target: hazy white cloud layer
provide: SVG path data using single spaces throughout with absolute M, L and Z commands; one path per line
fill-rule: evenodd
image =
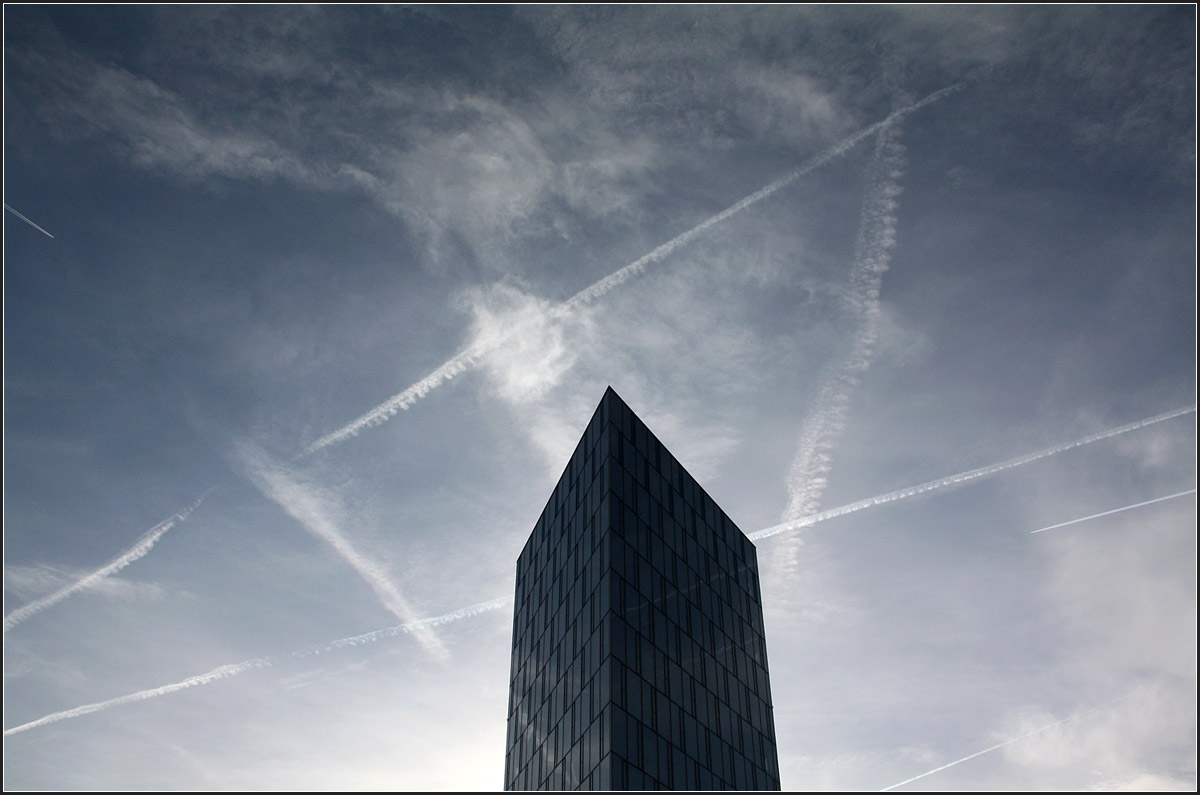
M 1195 8 L 1188 6 L 5 6 L 5 785 L 16 790 L 497 789 L 502 785 L 515 559 L 605 388 L 611 384 L 757 544 L 784 789 L 1196 789 L 1195 368 Z

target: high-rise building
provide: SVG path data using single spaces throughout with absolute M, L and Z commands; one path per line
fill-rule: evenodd
M 611 388 L 607 389 L 518 559 L 505 774 L 507 790 L 779 789 L 778 766 L 755 547 Z

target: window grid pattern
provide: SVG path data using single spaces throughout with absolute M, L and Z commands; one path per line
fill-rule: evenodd
M 755 547 L 610 388 L 593 417 L 518 559 L 505 780 L 505 789 L 779 789 L 778 770 Z
M 506 789 L 528 790 L 609 789 L 611 784 L 601 776 L 601 761 L 607 752 L 609 687 L 611 680 L 605 662 L 609 654 L 605 624 L 610 605 L 607 548 L 602 528 L 609 522 L 606 495 L 609 489 L 603 464 L 608 448 L 595 417 L 585 432 L 518 559 L 505 780 Z
M 612 592 L 613 789 L 627 790 L 670 789 L 779 789 L 778 770 L 755 549 L 752 544 L 636 416 L 624 406 L 615 415 L 611 470 L 613 522 L 611 526 Z

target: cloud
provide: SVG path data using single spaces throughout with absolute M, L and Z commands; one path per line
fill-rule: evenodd
M 202 178 L 211 175 L 258 179 L 282 177 L 311 182 L 315 176 L 293 156 L 268 137 L 235 129 L 221 129 L 198 119 L 183 98 L 149 79 L 137 76 L 121 68 L 94 64 L 78 71 L 82 87 L 73 110 L 80 122 L 100 133 L 115 137 L 128 151 L 133 162 L 144 167 L 164 169 L 191 178 Z
M 1189 771 L 1186 756 L 1172 758 L 1162 750 L 1194 745 L 1194 708 L 1189 721 L 1188 710 L 1175 701 L 1179 694 L 1148 687 L 1110 705 L 1060 719 L 1042 709 L 1030 708 L 1011 712 L 994 735 L 1024 738 L 1022 742 L 1005 743 L 1003 750 L 1006 761 L 1045 779 L 1064 774 L 1075 780 L 1080 789 L 1102 790 L 1121 789 L 1134 781 L 1142 781 L 1152 789 L 1176 789 L 1178 783 L 1189 782 L 1183 789 L 1195 789 L 1195 770 Z
M 1106 779 L 1089 787 L 1089 791 L 1119 791 L 1132 792 L 1163 791 L 1190 791 L 1196 789 L 1196 777 L 1184 775 L 1176 776 L 1144 772 L 1133 774 L 1127 777 Z
M 1033 713 L 1026 711 L 1018 725 L 1009 731 L 997 734 L 1000 742 L 884 788 L 880 791 L 889 791 L 999 750 L 1005 750 L 1012 754 L 1020 752 L 1010 750 L 1055 744 L 1056 734 L 1065 731 L 1064 727 L 1078 725 L 1094 719 L 1096 714 L 1129 697 L 1124 695 L 1114 701 L 1074 713 L 1064 718 L 1058 719 L 1037 711 Z
M 960 84 L 937 91 L 844 138 L 777 179 L 674 237 L 628 264 L 591 284 L 555 307 L 537 306 L 515 296 L 513 286 L 491 288 L 502 304 L 525 303 L 524 307 L 489 308 L 489 291 L 468 292 L 467 305 L 476 308 L 476 325 L 472 342 L 424 378 L 338 429 L 317 439 L 305 449 L 306 455 L 354 436 L 365 429 L 385 422 L 401 410 L 405 410 L 443 383 L 475 366 L 480 360 L 508 344 L 509 335 L 518 332 L 544 337 L 539 342 L 555 346 L 554 334 L 541 316 L 561 320 L 569 317 L 625 282 L 645 272 L 648 267 L 659 263 L 712 228 L 769 198 L 802 177 L 846 153 L 862 141 L 906 116 L 960 89 Z M 547 373 L 556 369 L 543 358 L 541 368 L 528 379 L 514 374 L 511 366 L 507 371 L 508 395 L 526 395 L 544 392 Z M 494 322 L 497 314 L 522 317 L 515 326 Z M 551 359 L 562 358 L 560 350 L 549 355 Z M 523 386 L 514 385 L 514 380 L 524 381 Z M 526 354 L 531 342 L 526 338 Z
M 1179 433 L 1169 428 L 1155 428 L 1135 437 L 1124 437 L 1116 442 L 1116 449 L 1122 456 L 1134 461 L 1141 472 L 1146 475 L 1164 474 L 1174 467 L 1177 459 L 1177 450 L 1179 443 Z
M 1115 6 L 1017 8 L 1009 7 L 903 6 L 888 9 L 891 25 L 886 35 L 895 50 L 922 53 L 922 60 L 909 59 L 926 70 L 990 70 L 996 79 L 988 82 L 990 102 L 1015 116 L 1057 118 L 1070 131 L 1077 146 L 1097 163 L 1115 155 L 1140 158 L 1142 168 L 1153 168 L 1167 178 L 1180 179 L 1194 170 L 1195 54 L 1194 13 L 1182 7 L 1157 6 L 1152 10 Z M 1001 147 L 1002 138 L 994 138 L 992 146 Z
M 509 259 L 509 244 L 542 234 L 563 235 L 571 222 L 557 205 L 605 216 L 632 210 L 637 180 L 655 166 L 654 147 L 642 136 L 621 135 L 567 93 L 546 97 L 547 105 L 493 95 L 470 80 L 425 80 L 387 64 L 338 62 L 341 69 L 330 71 L 330 59 L 316 56 L 352 34 L 362 15 L 307 13 L 307 24 L 297 22 L 297 15 L 229 9 L 220 14 L 192 9 L 161 16 L 163 26 L 188 28 L 182 51 L 151 50 L 133 67 L 94 59 L 47 32 L 35 48 L 20 45 L 11 51 L 15 67 L 36 75 L 47 100 L 38 104 L 44 125 L 54 136 L 97 138 L 139 167 L 201 182 L 216 177 L 265 182 L 282 180 L 304 188 L 366 194 L 385 210 L 401 218 L 426 246 L 426 264 L 440 271 L 463 258 L 491 273 L 521 269 L 521 263 Z M 368 10 L 365 25 L 382 29 L 428 24 Z M 345 126 L 351 114 L 359 125 Z
M 1048 542 L 1046 553 L 1054 570 L 1048 593 L 1078 653 L 1074 663 L 1089 678 L 1107 682 L 1112 677 L 1150 677 L 1194 684 L 1196 671 L 1196 613 L 1194 568 L 1180 562 L 1193 560 L 1195 544 L 1194 507 L 1182 498 L 1139 511 L 1120 514 L 1076 530 L 1042 535 L 1037 540 Z
M 1018 13 L 1004 6 L 977 7 L 959 6 L 889 6 L 877 19 L 887 29 L 880 31 L 894 52 L 920 52 L 928 61 L 946 68 L 953 67 L 962 68 L 995 66 L 1009 59 L 1023 44 L 1026 35 Z
M 398 209 L 436 239 L 451 229 L 466 237 L 474 250 L 482 257 L 493 242 L 504 243 L 518 235 L 520 223 L 534 214 L 554 180 L 556 169 L 529 125 L 510 110 L 487 97 L 442 95 L 439 115 L 459 119 L 459 128 L 452 132 L 432 128 L 418 132 L 422 139 L 399 155 L 396 165 Z
M 1053 673 L 1062 684 L 1054 705 L 1041 704 L 1008 711 L 994 731 L 995 737 L 1021 731 L 1068 711 L 1060 704 L 1097 699 L 1123 691 L 1131 694 L 1082 719 L 1061 724 L 1031 740 L 1005 749 L 1005 759 L 1043 782 L 1060 781 L 1069 787 L 1102 790 L 1123 788 L 1137 781 L 1150 788 L 1195 788 L 1197 617 L 1195 591 L 1195 499 L 1172 499 L 1030 538 L 1047 573 L 1039 594 L 1057 639 Z M 1158 446 L 1157 433 L 1147 431 L 1120 445 L 1119 470 L 1112 461 L 1080 471 L 1062 462 L 1059 476 L 1042 478 L 1040 500 L 1060 515 L 1064 504 L 1079 504 L 1070 494 L 1089 486 L 1100 495 L 1130 494 L 1124 478 L 1144 474 L 1145 451 L 1134 450 L 1140 441 L 1151 452 Z M 1195 455 L 1187 436 L 1176 435 L 1176 455 L 1183 461 Z M 1162 471 L 1155 472 L 1156 481 L 1164 484 Z
M 571 210 L 581 212 L 593 218 L 641 216 L 639 202 L 646 188 L 637 186 L 642 180 L 653 175 L 664 158 L 660 148 L 651 140 L 641 134 L 623 138 L 612 131 L 601 128 L 593 131 L 587 146 L 561 165 L 557 178 L 557 192 Z M 581 126 L 588 121 L 580 119 Z
M 896 306 L 886 301 L 880 301 L 875 315 L 876 337 L 876 360 L 896 366 L 905 366 L 922 360 L 931 351 L 931 343 L 927 336 L 920 331 L 912 327 L 907 318 L 903 317 Z
M 336 15 L 317 9 L 291 14 L 241 8 L 213 12 L 195 8 L 156 15 L 156 23 L 181 35 L 186 45 L 149 48 L 135 66 L 92 58 L 47 32 L 36 48 L 17 46 L 12 52 L 15 68 L 40 75 L 46 126 L 56 135 L 98 137 L 139 166 L 201 181 L 212 176 L 259 181 L 283 180 L 308 188 L 365 193 L 387 211 L 401 217 L 426 245 L 426 264 L 438 270 L 465 263 L 492 273 L 523 272 L 529 241 L 580 235 L 590 226 L 651 214 L 662 198 L 658 179 L 680 165 L 694 172 L 693 148 L 746 137 L 807 151 L 856 127 L 858 113 L 843 110 L 844 97 L 806 62 L 779 63 L 771 14 L 718 13 L 698 16 L 680 10 L 625 9 L 602 25 L 575 11 L 518 11 L 571 72 L 527 95 L 496 92 L 493 65 L 464 52 L 461 73 L 431 77 L 374 60 L 364 51 L 347 60 L 341 46 L 355 36 L 395 32 L 394 59 L 414 56 L 408 37 L 429 28 L 461 45 L 468 18 L 368 9 Z M 806 17 L 792 13 L 777 18 L 786 29 Z M 630 46 L 649 37 L 653 47 Z M 577 80 L 592 92 L 582 97 Z
M 774 46 L 798 28 L 812 23 L 808 11 L 756 9 L 752 14 L 732 10 L 642 6 L 613 9 L 578 8 L 528 9 L 521 12 L 542 38 L 549 43 L 591 101 L 628 125 L 653 130 L 658 137 L 683 145 L 688 151 L 728 148 L 734 139 L 752 135 L 766 142 L 800 145 L 847 130 L 853 122 L 817 63 L 794 57 L 790 48 Z
M 510 404 L 524 404 L 521 423 L 554 466 L 575 443 L 569 428 L 578 426 L 579 407 L 560 410 L 566 395 L 549 396 L 567 370 L 576 365 L 574 380 L 616 385 L 626 398 L 668 408 L 643 416 L 660 434 L 684 440 L 677 451 L 697 477 L 705 478 L 738 443 L 725 419 L 707 423 L 703 433 L 695 432 L 704 412 L 702 390 L 721 384 L 726 391 L 746 392 L 745 367 L 754 367 L 757 347 L 750 331 L 717 322 L 726 306 L 698 314 L 695 308 L 731 299 L 713 297 L 721 281 L 763 281 L 765 272 L 752 266 L 744 270 L 740 247 L 726 261 L 693 247 L 688 261 L 671 268 L 656 267 L 656 280 L 637 296 L 628 296 L 588 315 L 579 313 L 628 280 L 645 274 L 651 266 L 662 266 L 710 231 L 772 197 L 807 174 L 845 154 L 861 142 L 958 89 L 954 85 L 896 110 L 893 114 L 846 137 L 771 182 L 575 294 L 558 306 L 536 302 L 509 286 L 486 292 L 472 292 L 470 302 L 476 321 L 470 349 L 484 351 L 491 380 L 500 397 Z M 878 249 L 890 246 L 889 211 L 895 195 L 884 187 L 869 207 L 872 221 L 881 227 L 863 247 L 859 271 L 882 272 Z M 855 314 L 869 313 L 878 283 L 862 285 L 852 281 L 855 291 L 851 301 Z M 548 319 L 571 321 L 571 337 L 550 324 Z M 858 348 L 870 347 L 875 338 L 875 332 Z M 656 373 L 654 380 L 643 377 L 646 367 Z M 882 177 L 894 181 L 892 164 Z M 727 372 L 733 380 L 715 378 L 717 372 Z M 853 279 L 871 281 L 857 270 Z M 500 343 L 511 335 L 514 347 Z
M 527 294 L 513 284 L 501 282 L 487 288 L 471 288 L 463 293 L 461 300 L 472 316 L 470 329 L 471 347 L 490 351 L 482 360 L 489 382 L 501 398 L 512 403 L 524 403 L 542 398 L 557 385 L 574 364 L 579 344 L 576 338 L 587 334 L 587 315 L 580 315 L 567 320 L 562 313 L 555 313 L 550 302 Z M 571 322 L 569 344 L 565 324 Z

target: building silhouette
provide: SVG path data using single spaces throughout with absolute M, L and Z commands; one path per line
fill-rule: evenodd
M 755 547 L 610 387 L 605 393 L 518 559 L 505 774 L 506 790 L 780 789 Z

